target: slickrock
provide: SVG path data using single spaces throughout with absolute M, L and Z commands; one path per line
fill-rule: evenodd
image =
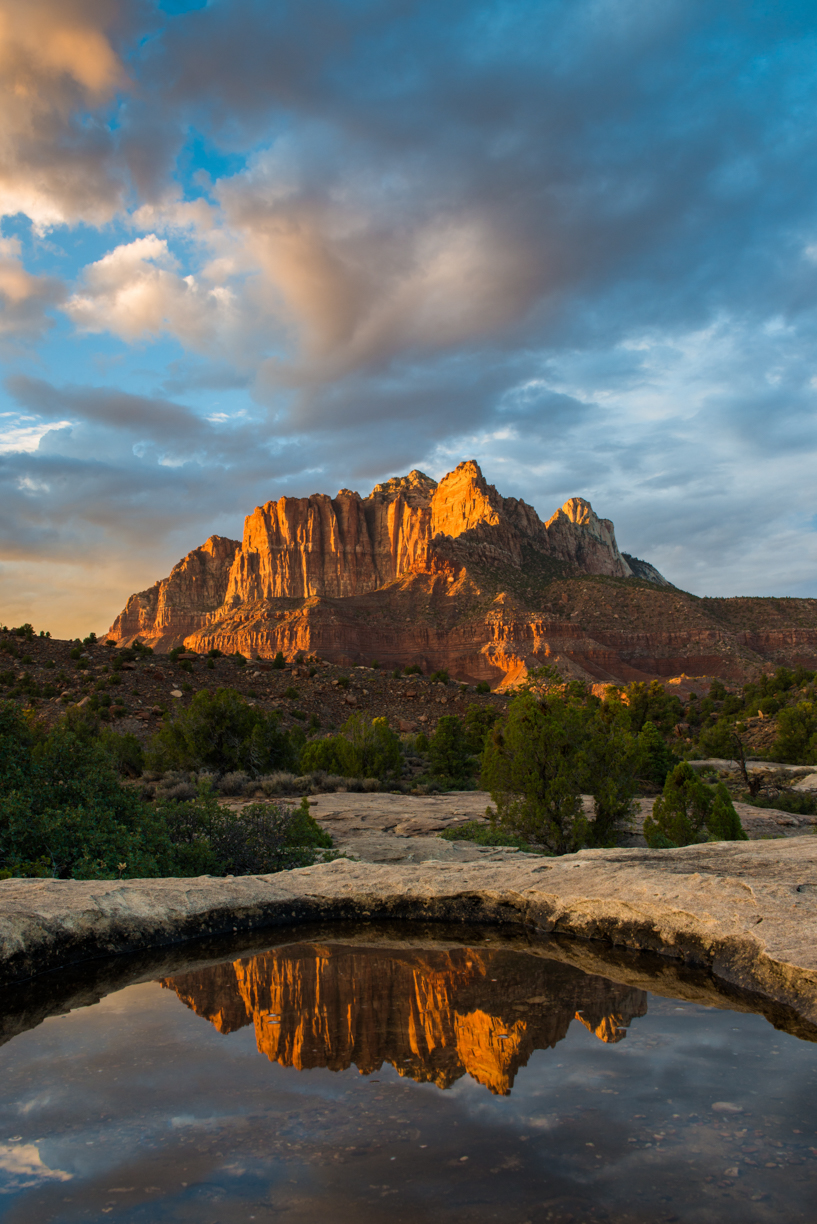
M 344 919 L 474 923 L 534 932 L 568 934 L 622 948 L 648 950 L 683 963 L 707 967 L 718 981 L 753 992 L 817 1025 L 817 838 L 807 836 L 767 842 L 707 844 L 668 852 L 634 849 L 587 851 L 557 859 L 464 863 L 425 862 L 407 867 L 338 861 L 270 876 L 112 881 L 11 880 L 0 883 L 0 976 L 5 983 L 92 958 L 221 934 Z
M 614 683 L 680 675 L 745 680 L 772 664 L 817 666 L 817 600 L 700 600 L 676 589 L 649 563 L 619 551 L 612 522 L 598 517 L 586 500 L 573 496 L 545 522 L 525 501 L 502 496 L 473 461 L 465 461 L 438 483 L 418 470 L 377 485 L 366 498 L 351 490 L 269 501 L 246 517 L 242 542 L 213 537 L 182 560 L 164 580 L 130 598 L 108 635 L 123 646 L 138 638 L 161 653 L 181 644 L 200 653 L 214 649 L 264 659 L 282 651 L 288 659 L 301 652 L 346 665 L 377 661 L 389 667 L 419 663 L 426 672 L 444 668 L 460 680 L 510 686 L 541 663 L 555 664 L 565 676 L 591 682 Z

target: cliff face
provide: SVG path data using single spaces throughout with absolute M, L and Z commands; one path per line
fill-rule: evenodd
M 130 598 L 108 635 L 121 644 L 138 637 L 158 649 L 169 649 L 185 641 L 195 649 L 205 642 L 223 649 L 243 649 L 250 630 L 256 652 L 282 648 L 277 635 L 261 629 L 258 621 L 280 620 L 278 601 L 350 600 L 382 592 L 409 578 L 431 583 L 440 575 L 453 586 L 475 571 L 478 583 L 485 568 L 505 567 L 523 576 L 531 558 L 541 566 L 625 578 L 632 573 L 616 544 L 612 523 L 599 519 L 583 499 L 573 498 L 545 524 L 525 502 L 501 496 L 484 478 L 476 462 L 466 461 L 438 484 L 418 470 L 376 486 L 367 498 L 344 488 L 334 499 L 320 493 L 306 498 L 283 497 L 258 508 L 246 518 L 242 544 L 215 536 L 182 560 L 165 580 Z M 404 622 L 413 619 L 407 606 Z M 332 649 L 345 649 L 340 639 Z
M 303 944 L 164 980 L 185 1004 L 225 1034 L 253 1023 L 259 1051 L 284 1066 L 344 1070 L 354 1064 L 366 1075 L 390 1062 L 401 1074 L 446 1088 L 467 1073 L 494 1094 L 509 1094 L 516 1075 L 535 1050 L 552 1047 L 566 1036 L 571 1020 L 578 1019 L 602 1041 L 620 1041 L 633 1018 L 647 1013 L 646 995 L 642 991 L 611 982 L 560 963 L 522 954 L 462 948 L 445 951 L 418 951 Z
M 146 643 L 161 643 L 165 649 L 170 649 L 201 628 L 224 602 L 232 566 L 241 547 L 240 542 L 213 535 L 205 544 L 190 553 L 174 567 L 168 578 L 157 582 L 146 591 L 132 595 L 109 631 L 109 636 L 118 641 L 129 642 L 138 637 Z
M 165 580 L 130 598 L 108 635 L 124 645 L 137 637 L 162 652 L 182 643 L 201 653 L 213 648 L 260 658 L 315 654 L 345 666 L 374 660 L 390 667 L 419 663 L 426 672 L 445 667 L 454 678 L 506 687 L 524 678 L 528 669 L 550 663 L 565 676 L 599 684 L 689 675 L 743 681 L 774 665 L 817 667 L 817 601 L 760 599 L 702 600 L 673 588 L 651 564 L 618 551 L 612 522 L 598 517 L 585 499 L 572 498 L 545 522 L 524 501 L 504 497 L 486 481 L 477 464 L 468 460 L 437 483 L 417 470 L 377 485 L 366 499 L 345 488 L 334 497 L 283 498 L 258 508 L 246 519 L 242 543 L 215 536 L 182 560 Z

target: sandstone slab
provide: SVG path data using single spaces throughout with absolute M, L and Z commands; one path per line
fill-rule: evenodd
M 668 852 L 633 849 L 585 851 L 558 859 L 511 858 L 501 862 L 428 862 L 409 865 L 373 864 L 341 860 L 272 876 L 108 881 L 9 880 L 0 883 L 0 978 L 6 983 L 94 958 L 167 946 L 187 940 L 336 920 L 481 924 L 538 934 L 573 935 L 620 949 L 654 951 L 681 964 L 706 967 L 719 982 L 754 993 L 817 1025 L 817 839 L 810 836 L 768 842 L 707 844 Z

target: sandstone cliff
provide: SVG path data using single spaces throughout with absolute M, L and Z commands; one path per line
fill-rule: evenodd
M 242 542 L 213 537 L 182 560 L 165 580 L 130 598 L 108 635 L 122 645 L 139 638 L 161 652 L 182 644 L 198 652 L 213 649 L 261 658 L 315 654 L 344 665 L 377 661 L 392 668 L 418 662 L 426 672 L 445 667 L 457 679 L 503 687 L 519 682 L 531 667 L 552 664 L 565 676 L 595 683 L 617 683 L 685 675 L 743 681 L 779 664 L 817 668 L 817 600 L 699 599 L 674 588 L 651 564 L 618 551 L 612 522 L 598 518 L 587 501 L 573 497 L 544 523 L 529 504 L 502 495 L 486 481 L 477 464 L 468 460 L 437 483 L 417 470 L 377 485 L 367 498 L 345 488 L 337 496 L 285 497 L 257 508 L 246 520 Z
M 576 1018 L 605 1043 L 621 1041 L 631 1020 L 647 1013 L 647 997 L 643 991 L 609 981 L 561 963 L 512 953 L 467 948 L 415 951 L 333 945 L 295 944 L 249 958 L 163 980 L 185 1004 L 226 1034 L 253 1023 L 259 1051 L 280 1064 L 303 1069 L 323 1067 L 338 1071 L 354 1065 L 367 1075 L 389 1062 L 403 1075 L 446 1088 L 467 1073 L 495 1094 L 508 1095 L 518 1071 L 536 1050 L 553 1047 L 566 1036 L 570 1023 Z
M 572 498 L 545 523 L 524 501 L 503 497 L 486 481 L 475 461 L 466 461 L 438 483 L 418 471 L 376 486 L 367 498 L 343 488 L 334 499 L 319 493 L 306 498 L 283 497 L 258 508 L 246 518 L 242 543 L 215 536 L 182 560 L 166 579 L 131 597 L 108 634 L 122 644 L 137 638 L 161 650 L 186 642 L 195 649 L 207 644 L 233 650 L 247 647 L 261 653 L 289 646 L 270 625 L 288 610 L 280 601 L 349 600 L 419 580 L 422 600 L 427 592 L 439 593 L 441 575 L 448 589 L 469 580 L 472 595 L 485 583 L 485 569 L 508 568 L 526 581 L 566 571 L 628 578 L 633 573 L 617 547 L 612 523 L 598 518 L 584 499 Z M 321 649 L 345 650 L 341 634 L 336 643 Z M 414 621 L 408 599 L 404 621 Z

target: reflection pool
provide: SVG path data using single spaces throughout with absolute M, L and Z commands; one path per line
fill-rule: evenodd
M 332 927 L 283 936 L 266 932 L 267 946 L 203 947 L 46 978 L 4 993 L 0 1055 L 0 1218 L 5 1223 L 114 1220 L 129 1222 L 393 1224 L 427 1221 L 576 1224 L 681 1221 L 697 1224 L 814 1221 L 817 1207 L 817 1046 L 801 1025 L 779 1030 L 746 999 L 726 995 L 711 979 L 636 955 L 608 962 L 576 942 L 502 938 L 483 931 L 413 933 Z

